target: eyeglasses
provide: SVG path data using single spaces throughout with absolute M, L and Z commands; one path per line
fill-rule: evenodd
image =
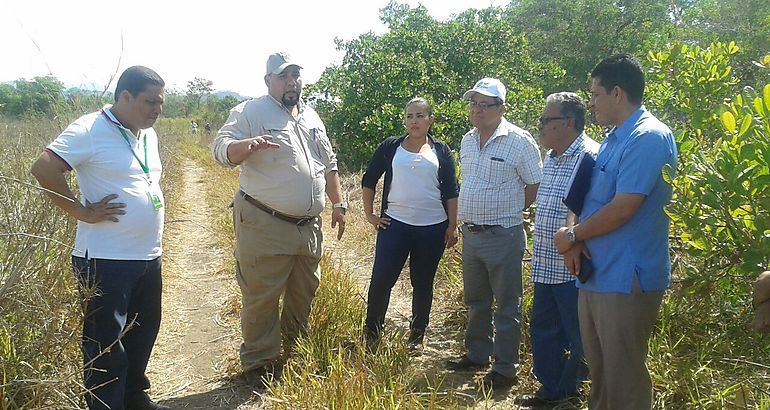
M 572 117 L 566 116 L 559 116 L 557 117 L 540 117 L 538 121 L 539 121 L 540 126 L 544 126 L 551 122 L 551 121 L 560 120 L 565 120 L 570 118 Z
M 473 100 L 469 101 L 469 107 L 472 108 L 476 108 L 481 111 L 487 110 L 487 109 L 498 106 L 502 105 L 502 103 L 498 102 L 490 104 L 488 103 L 472 101 Z

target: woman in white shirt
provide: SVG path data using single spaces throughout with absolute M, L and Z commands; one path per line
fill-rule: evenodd
M 367 301 L 367 313 L 364 334 L 368 342 L 376 342 L 382 331 L 391 292 L 408 257 L 410 261 L 410 278 L 413 289 L 412 314 L 408 343 L 412 349 L 421 347 L 432 304 L 434 276 L 444 250 L 457 243 L 457 198 L 459 193 L 454 156 L 449 146 L 432 135 L 432 125 L 435 120 L 432 107 L 427 100 L 417 97 L 407 103 L 404 114 L 405 134 L 388 138 L 379 145 L 372 157 L 362 180 L 364 210 L 368 221 L 378 230 L 374 263 Z M 384 173 L 384 181 L 380 215 L 374 213 L 373 207 L 376 185 Z

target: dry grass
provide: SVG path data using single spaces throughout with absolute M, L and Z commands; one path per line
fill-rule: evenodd
M 459 247 L 446 253 L 436 280 L 436 299 L 429 339 L 433 349 L 417 359 L 408 356 L 399 325 L 393 326 L 377 354 L 369 354 L 356 340 L 361 330 L 365 304 L 364 292 L 373 256 L 374 232 L 363 218 L 358 174 L 342 178 L 350 205 L 347 230 L 343 241 L 334 241 L 332 231 L 325 227 L 327 256 L 323 259 L 324 279 L 313 309 L 309 337 L 302 340 L 287 364 L 283 380 L 272 385 L 263 402 L 278 408 L 420 408 L 511 407 L 507 399 L 490 397 L 476 389 L 476 380 L 456 380 L 439 369 L 442 358 L 460 352 L 467 311 L 462 303 Z M 79 339 L 81 313 L 76 283 L 68 267 L 74 224 L 48 202 L 27 173 L 30 165 L 41 149 L 63 125 L 45 121 L 0 123 L 0 204 L 0 409 L 31 408 L 82 408 L 81 366 Z M 650 351 L 650 366 L 656 389 L 656 409 L 770 409 L 770 344 L 767 337 L 751 333 L 742 324 L 752 311 L 719 291 L 694 294 L 678 284 L 668 295 Z M 212 216 L 219 245 L 230 250 L 233 245 L 231 214 L 227 207 L 237 186 L 237 171 L 221 167 L 212 161 L 207 140 L 195 141 L 185 134 L 187 121 L 165 120 L 157 125 L 166 138 L 161 141 L 165 170 L 163 185 L 169 208 L 178 200 L 179 163 L 181 158 L 191 158 L 204 168 L 207 199 L 216 211 Z M 525 263 L 525 290 L 520 393 L 533 388 L 528 333 L 531 288 Z M 240 295 L 234 283 L 220 314 L 237 336 Z M 233 376 L 238 372 L 236 350 L 223 364 L 223 372 Z M 227 274 L 234 270 L 234 262 L 226 263 Z

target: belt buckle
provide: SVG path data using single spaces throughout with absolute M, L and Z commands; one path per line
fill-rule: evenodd
M 296 225 L 299 226 L 304 226 L 316 218 L 314 217 L 304 217 L 306 218 L 301 218 L 297 221 Z
M 465 225 L 471 233 L 475 233 L 474 234 L 482 232 L 484 229 L 485 228 L 481 225 L 471 224 L 466 223 Z

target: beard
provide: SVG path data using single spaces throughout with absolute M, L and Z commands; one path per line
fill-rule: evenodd
M 287 107 L 292 107 L 297 105 L 299 100 L 300 94 L 299 92 L 293 92 L 289 93 L 284 93 L 282 97 L 282 104 Z

